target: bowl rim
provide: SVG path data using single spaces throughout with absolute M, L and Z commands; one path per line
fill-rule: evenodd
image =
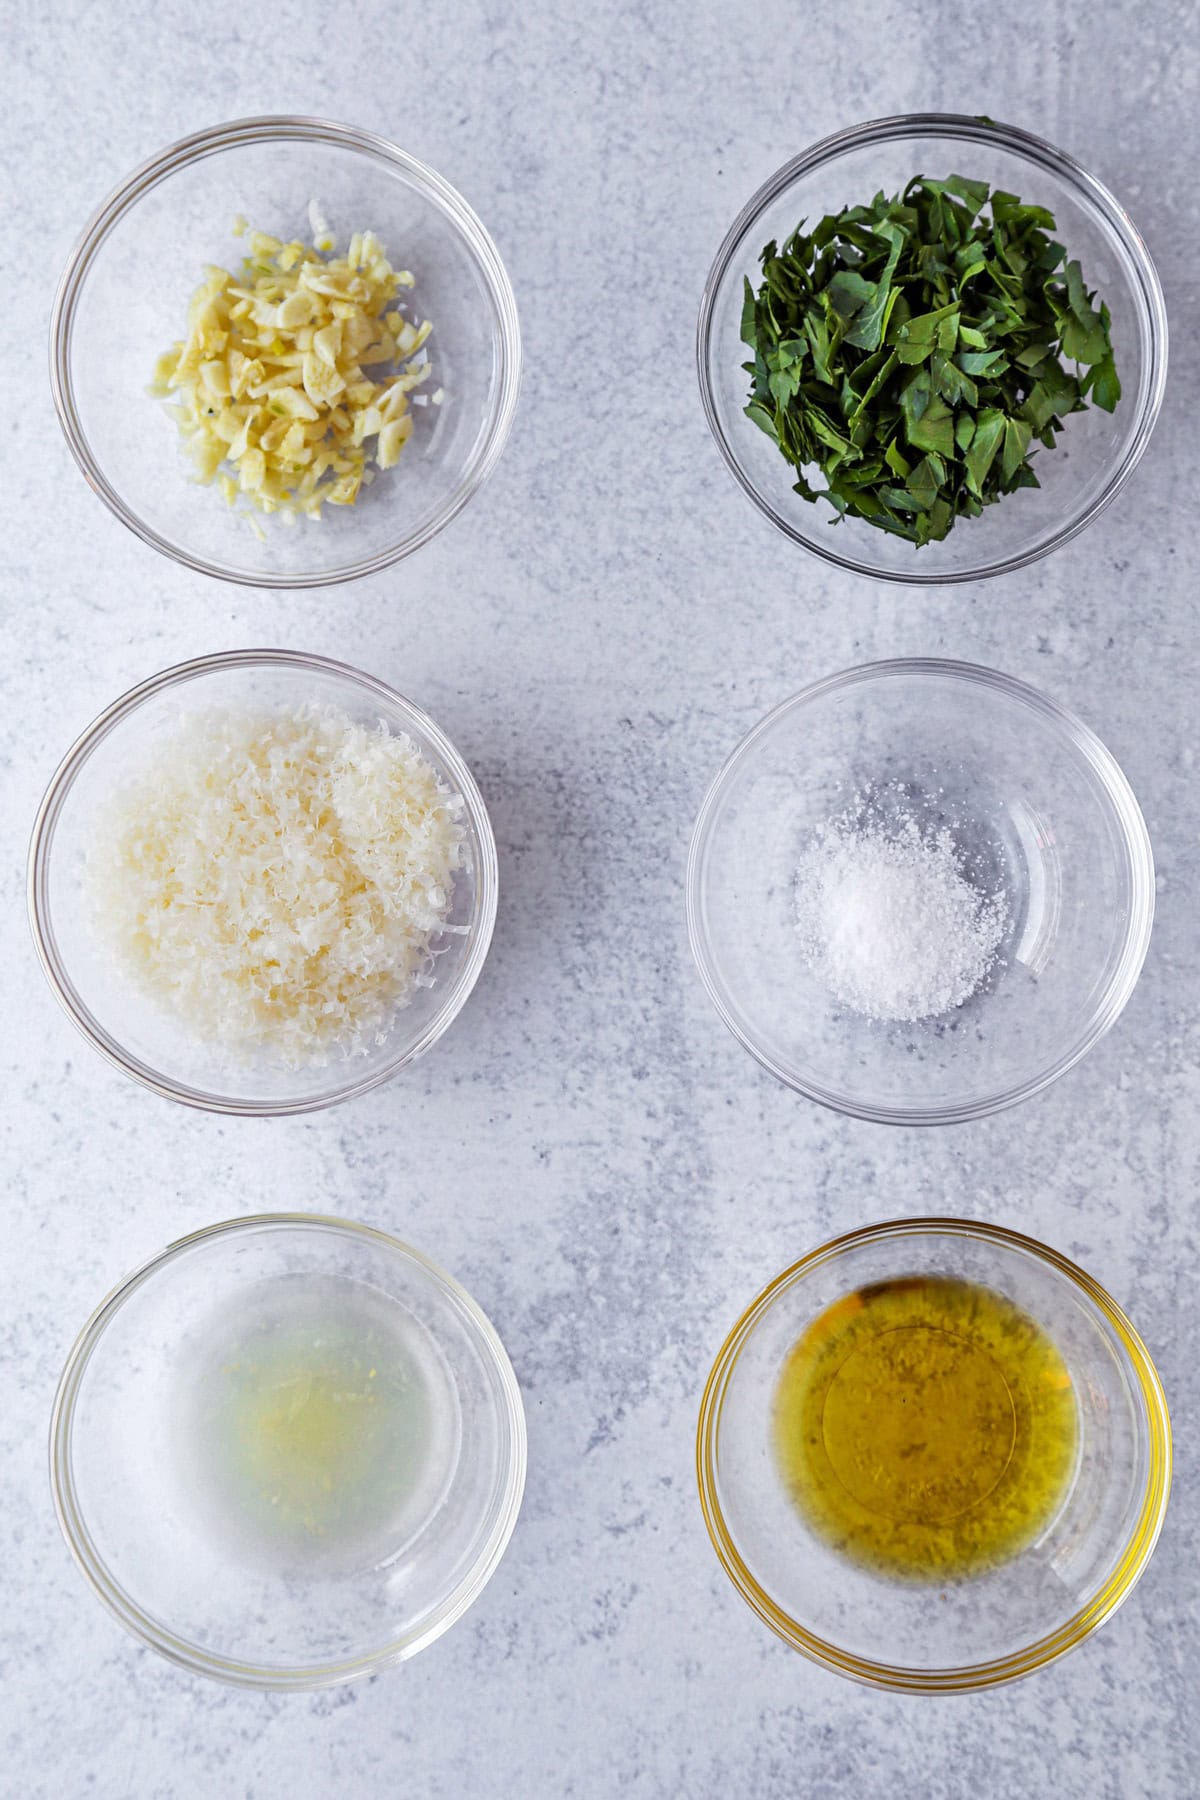
M 70 1350 L 56 1389 L 49 1430 L 50 1483 L 55 1513 L 69 1551 L 99 1601 L 130 1634 L 181 1668 L 237 1686 L 280 1691 L 331 1687 L 377 1672 L 410 1658 L 436 1640 L 469 1609 L 493 1575 L 513 1534 L 523 1496 L 527 1470 L 527 1426 L 519 1382 L 500 1336 L 478 1302 L 453 1276 L 415 1247 L 375 1227 L 333 1215 L 297 1212 L 251 1214 L 209 1225 L 176 1239 L 125 1276 L 94 1309 Z M 467 1316 L 500 1382 L 511 1449 L 497 1516 L 472 1568 L 420 1628 L 370 1652 L 304 1667 L 277 1667 L 216 1655 L 174 1633 L 140 1606 L 108 1570 L 86 1527 L 73 1477 L 72 1438 L 78 1395 L 84 1375 L 109 1323 L 129 1298 L 164 1269 L 205 1241 L 252 1231 L 286 1231 L 298 1228 L 354 1238 L 418 1266 Z
M 1172 1464 L 1172 1432 L 1164 1389 L 1151 1355 L 1127 1316 L 1104 1288 L 1075 1263 L 1035 1238 L 998 1225 L 952 1217 L 922 1216 L 875 1223 L 835 1237 L 790 1265 L 755 1297 L 730 1330 L 715 1360 L 703 1391 L 697 1427 L 696 1466 L 701 1507 L 708 1535 L 726 1573 L 751 1609 L 793 1648 L 821 1666 L 872 1687 L 910 1693 L 970 1692 L 1014 1681 L 1058 1659 L 1101 1626 L 1127 1598 L 1146 1567 L 1161 1530 L 1169 1499 Z M 1136 1522 L 1116 1566 L 1097 1592 L 1058 1630 L 1009 1655 L 955 1668 L 916 1670 L 874 1661 L 844 1650 L 807 1629 L 776 1604 L 756 1580 L 737 1549 L 719 1504 L 715 1465 L 723 1401 L 740 1351 L 778 1292 L 822 1264 L 861 1244 L 890 1239 L 940 1235 L 968 1237 L 1033 1257 L 1067 1278 L 1096 1308 L 1116 1332 L 1132 1370 L 1149 1438 L 1147 1478 Z
M 1134 990 L 1149 947 L 1155 908 L 1155 876 L 1151 842 L 1141 809 L 1125 774 L 1103 742 L 1075 713 L 1021 680 L 985 666 L 952 659 L 920 657 L 884 659 L 857 666 L 814 681 L 772 708 L 735 747 L 711 782 L 701 804 L 690 839 L 685 878 L 688 935 L 694 960 L 712 1006 L 739 1042 L 771 1074 L 807 1098 L 848 1116 L 883 1124 L 928 1126 L 960 1123 L 989 1116 L 1043 1091 L 1081 1060 L 1116 1022 Z M 900 1106 L 853 1098 L 797 1072 L 773 1056 L 744 1027 L 715 972 L 705 920 L 703 873 L 717 809 L 733 776 L 747 763 L 759 742 L 782 717 L 843 688 L 900 676 L 932 677 L 986 687 L 1029 707 L 1065 731 L 1098 778 L 1113 811 L 1128 864 L 1132 894 L 1121 953 L 1087 1025 L 1072 1048 L 1022 1082 L 975 1099 L 934 1106 Z
M 1065 151 L 1021 127 L 967 115 L 931 112 L 894 115 L 870 120 L 826 136 L 781 166 L 759 187 L 738 214 L 721 243 L 704 283 L 696 331 L 696 359 L 701 401 L 710 432 L 729 471 L 756 508 L 789 539 L 828 564 L 874 580 L 925 587 L 979 580 L 1025 568 L 1073 539 L 1098 517 L 1125 485 L 1145 451 L 1165 395 L 1168 354 L 1168 321 L 1161 283 L 1148 248 L 1127 212 L 1108 188 Z M 763 213 L 795 180 L 866 145 L 939 135 L 993 146 L 1045 167 L 1088 200 L 1122 248 L 1137 278 L 1135 288 L 1149 322 L 1147 336 L 1149 374 L 1135 432 L 1101 492 L 1088 506 L 1027 550 L 953 570 L 887 570 L 854 554 L 841 554 L 814 531 L 802 529 L 773 505 L 746 473 L 720 421 L 710 372 L 714 315 L 719 293 L 739 244 Z
M 250 649 L 207 654 L 164 669 L 119 696 L 77 737 L 56 768 L 38 808 L 30 838 L 27 866 L 27 909 L 35 951 L 53 994 L 77 1030 L 114 1068 L 160 1096 L 200 1110 L 239 1117 L 281 1117 L 314 1112 L 371 1091 L 426 1052 L 443 1035 L 465 1005 L 480 975 L 492 941 L 498 902 L 498 858 L 493 830 L 485 801 L 466 762 L 439 726 L 417 705 L 378 678 L 349 665 L 313 653 L 274 648 Z M 415 1042 L 376 1069 L 308 1096 L 291 1099 L 247 1100 L 174 1081 L 126 1049 L 87 1007 L 72 980 L 56 941 L 50 892 L 50 871 L 56 827 L 72 787 L 94 750 L 126 719 L 159 694 L 209 675 L 237 669 L 278 667 L 310 671 L 352 684 L 394 712 L 432 746 L 454 788 L 462 795 L 479 847 L 477 882 L 479 921 L 456 985 Z
M 75 242 L 58 283 L 51 314 L 49 341 L 50 383 L 58 419 L 73 456 L 88 483 L 118 519 L 141 540 L 178 563 L 215 578 L 260 588 L 297 590 L 336 585 L 387 569 L 432 539 L 457 515 L 494 469 L 508 439 L 517 406 L 522 360 L 520 324 L 511 280 L 489 233 L 462 195 L 433 169 L 380 134 L 308 114 L 257 115 L 211 126 L 176 141 L 137 166 L 98 206 Z M 91 447 L 76 404 L 71 351 L 78 305 L 95 258 L 113 228 L 142 197 L 178 170 L 225 150 L 273 140 L 323 143 L 366 156 L 399 172 L 440 207 L 473 254 L 496 312 L 499 331 L 498 378 L 494 385 L 483 442 L 473 465 L 444 506 L 422 527 L 375 554 L 314 571 L 277 572 L 241 567 L 197 554 L 147 523 L 109 480 Z

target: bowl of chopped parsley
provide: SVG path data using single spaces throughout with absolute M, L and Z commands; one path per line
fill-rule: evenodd
M 1147 248 L 1118 200 L 1072 158 L 1030 133 L 983 119 L 930 113 L 870 122 L 825 139 L 778 170 L 742 209 L 716 256 L 702 299 L 697 342 L 700 387 L 708 421 L 726 463 L 751 499 L 789 538 L 831 563 L 873 577 L 921 585 L 977 579 L 1021 568 L 1075 537 L 1118 494 L 1146 448 L 1164 394 L 1168 330 L 1161 287 Z

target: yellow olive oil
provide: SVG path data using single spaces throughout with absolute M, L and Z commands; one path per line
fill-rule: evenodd
M 774 1399 L 774 1435 L 779 1466 L 790 1497 L 817 1533 L 847 1557 L 893 1576 L 940 1579 L 979 1571 L 1008 1559 L 1037 1538 L 1056 1514 L 1070 1486 L 1076 1463 L 1078 1419 L 1069 1371 L 1055 1346 L 1037 1324 L 1009 1299 L 985 1287 L 948 1277 L 914 1276 L 865 1286 L 833 1304 L 811 1324 L 786 1358 Z
M 334 1277 L 288 1276 L 261 1283 L 215 1314 L 186 1357 L 177 1432 L 183 1478 L 201 1526 L 258 1562 L 356 1566 L 395 1554 L 426 1521 L 441 1501 L 458 1452 L 458 1405 L 451 1380 L 426 1329 L 403 1308 L 365 1283 Z

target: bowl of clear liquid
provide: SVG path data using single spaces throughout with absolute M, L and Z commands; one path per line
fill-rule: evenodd
M 55 1505 L 68 1546 L 96 1594 L 127 1630 L 182 1667 L 235 1684 L 275 1689 L 322 1687 L 369 1674 L 413 1656 L 462 1616 L 494 1572 L 516 1522 L 527 1463 L 524 1415 L 515 1373 L 493 1327 L 466 1290 L 417 1251 L 370 1227 L 315 1215 L 272 1214 L 218 1224 L 178 1241 L 131 1275 L 94 1312 L 69 1356 L 53 1410 L 51 1460 Z

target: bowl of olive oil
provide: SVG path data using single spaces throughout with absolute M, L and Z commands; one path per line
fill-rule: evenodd
M 789 1644 L 822 1664 L 872 1685 L 919 1693 L 978 1688 L 1009 1680 L 1046 1665 L 1095 1630 L 1128 1595 L 1153 1550 L 1168 1502 L 1171 1430 L 1161 1384 L 1145 1346 L 1119 1307 L 1089 1276 L 1045 1245 L 1002 1228 L 949 1219 L 914 1219 L 870 1227 L 828 1244 L 786 1270 L 755 1299 L 729 1334 L 709 1378 L 699 1418 L 698 1463 L 702 1508 L 717 1554 L 744 1598 Z
M 419 1252 L 370 1227 L 316 1215 L 270 1214 L 213 1226 L 175 1243 L 121 1283 L 93 1314 L 69 1357 L 56 1398 L 50 1441 L 55 1505 L 69 1548 L 99 1598 L 134 1635 L 185 1668 L 246 1686 L 300 1689 L 330 1685 L 406 1660 L 461 1618 L 494 1571 L 515 1525 L 525 1479 L 526 1437 L 520 1390 L 499 1337 L 471 1295 Z

